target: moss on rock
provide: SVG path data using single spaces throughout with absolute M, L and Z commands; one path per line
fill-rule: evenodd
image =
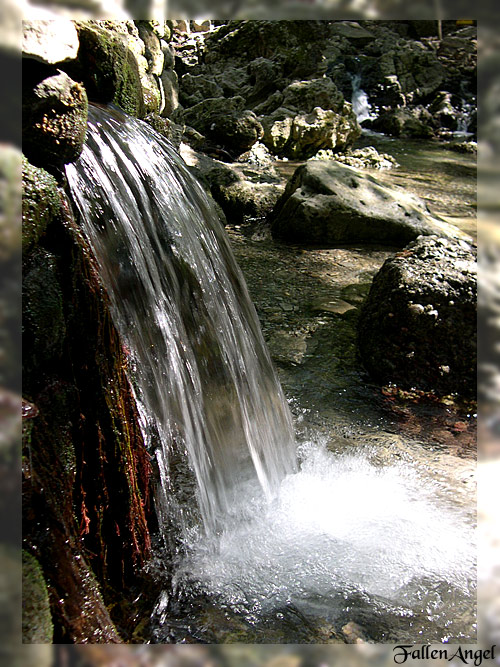
M 114 103 L 130 114 L 141 117 L 144 113 L 143 92 L 138 66 L 134 55 L 127 46 L 127 39 L 125 35 L 105 29 L 91 22 L 78 22 L 77 26 L 80 42 L 79 58 L 80 76 L 85 86 L 90 100 L 101 103 Z
M 22 556 L 22 574 L 23 596 L 22 621 L 22 633 L 23 643 L 36 644 L 52 643 L 53 635 L 53 625 L 50 610 L 48 591 L 42 570 L 37 560 L 29 552 L 23 551 Z
M 30 251 L 38 242 L 45 232 L 50 222 L 59 216 L 61 206 L 56 179 L 43 169 L 31 165 L 24 156 L 22 162 L 22 186 L 23 190 L 22 205 L 22 243 L 23 253 Z
M 72 80 L 65 72 L 57 71 L 56 73 L 43 79 L 33 87 L 23 90 L 23 150 L 32 163 L 52 171 L 61 169 L 63 165 L 78 159 L 85 141 L 86 133 L 88 104 L 85 89 L 81 84 Z

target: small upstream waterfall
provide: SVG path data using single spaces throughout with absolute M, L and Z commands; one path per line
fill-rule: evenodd
M 83 229 L 99 265 L 101 278 L 110 299 L 113 318 L 129 353 L 130 373 L 141 412 L 146 441 L 156 453 L 164 494 L 158 510 L 163 524 L 187 530 L 192 522 L 193 493 L 207 533 L 219 531 L 245 484 L 269 500 L 274 497 L 283 478 L 295 468 L 295 449 L 291 417 L 265 346 L 255 311 L 214 207 L 170 144 L 141 121 L 93 107 L 89 111 L 88 139 L 78 163 L 67 166 L 67 176 L 73 197 L 80 212 Z
M 373 111 L 368 99 L 368 95 L 361 87 L 361 76 L 357 74 L 352 76 L 352 95 L 351 102 L 353 110 L 359 123 L 374 117 Z

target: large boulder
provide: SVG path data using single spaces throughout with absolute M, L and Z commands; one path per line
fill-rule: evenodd
M 32 88 L 28 85 L 24 92 L 22 125 L 23 129 L 23 150 L 30 161 L 39 166 L 54 170 L 60 170 L 64 164 L 75 160 L 80 155 L 86 135 L 88 105 L 86 92 L 81 84 L 72 80 L 65 72 L 57 71 L 55 74 L 44 79 Z
M 49 224 L 54 220 L 58 220 L 61 209 L 61 202 L 55 178 L 44 170 L 33 166 L 23 157 L 22 166 L 22 186 L 23 190 L 22 203 L 22 248 L 24 254 L 30 251 L 44 234 Z
M 306 159 L 312 156 L 322 149 L 335 149 L 339 151 L 351 146 L 361 133 L 359 125 L 349 103 L 344 102 L 340 114 L 330 109 L 326 110 L 316 106 L 310 113 L 299 113 L 285 107 L 281 107 L 268 116 L 263 116 L 259 118 L 264 129 L 263 142 L 274 155 L 291 159 Z
M 474 396 L 476 388 L 476 301 L 477 296 L 476 247 L 462 240 L 453 240 L 433 236 L 420 238 L 395 256 L 387 260 L 375 278 L 359 319 L 359 351 L 365 367 L 376 381 L 382 383 L 394 383 L 404 389 L 416 389 L 446 394 L 457 392 L 468 397 Z
M 362 242 L 398 246 L 403 246 L 421 235 L 439 234 L 452 237 L 462 234 L 457 228 L 431 215 L 426 205 L 422 200 L 400 188 L 390 188 L 383 184 L 374 176 L 355 168 L 330 160 L 311 160 L 296 170 L 271 215 L 273 237 L 287 241 L 310 244 L 345 244 Z

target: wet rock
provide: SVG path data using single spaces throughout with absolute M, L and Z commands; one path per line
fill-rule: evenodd
M 23 187 L 22 210 L 22 241 L 23 253 L 29 252 L 39 241 L 51 221 L 58 218 L 61 208 L 60 198 L 55 178 L 44 170 L 33 166 L 23 157 L 22 166 L 22 183 Z
M 475 247 L 467 242 L 430 236 L 420 238 L 395 256 L 387 260 L 376 276 L 360 316 L 358 331 L 359 351 L 365 367 L 376 381 L 382 383 L 394 383 L 405 389 L 415 388 L 445 394 L 454 392 L 471 397 L 475 395 L 476 381 L 476 305 L 477 287 Z
M 22 623 L 22 641 L 26 644 L 51 644 L 53 640 L 53 626 L 51 617 L 47 587 L 41 568 L 37 560 L 29 552 L 23 551 L 22 556 L 22 576 L 23 598 Z
M 79 43 L 78 35 L 74 23 L 68 19 L 58 18 L 53 20 L 45 20 L 23 21 L 22 26 L 23 33 L 22 38 L 22 55 L 50 65 L 69 61 L 76 59 L 78 53 Z
M 361 132 L 355 116 L 349 103 L 344 103 L 341 113 L 316 107 L 309 113 L 296 113 L 289 109 L 282 107 L 269 116 L 260 117 L 264 130 L 263 142 L 273 154 L 291 159 L 307 159 L 322 149 L 331 149 L 342 150 L 353 144 L 356 138 L 360 136 Z
M 359 242 L 403 246 L 423 234 L 429 235 L 439 233 L 451 237 L 461 234 L 458 229 L 432 216 L 423 201 L 401 189 L 386 187 L 374 176 L 334 161 L 310 160 L 296 170 L 286 187 L 285 192 L 270 215 L 273 236 L 290 242 L 312 244 L 342 244 Z
M 305 357 L 307 350 L 307 344 L 304 336 L 298 336 L 293 333 L 285 331 L 275 331 L 267 342 L 271 356 L 275 361 L 287 364 L 299 365 L 305 361 Z
M 60 170 L 64 165 L 77 159 L 81 152 L 85 140 L 87 120 L 87 95 L 82 85 L 74 81 L 64 72 L 58 71 L 57 73 L 44 79 L 35 86 L 24 91 L 23 100 L 23 150 L 28 158 L 34 164 L 52 170 Z

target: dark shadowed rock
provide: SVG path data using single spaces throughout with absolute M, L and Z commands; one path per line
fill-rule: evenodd
M 374 176 L 352 167 L 344 165 L 332 160 L 311 160 L 296 170 L 271 215 L 273 237 L 287 241 L 311 244 L 344 244 L 361 242 L 402 246 L 422 235 L 438 234 L 451 237 L 462 234 L 458 229 L 431 215 L 424 201 L 400 188 L 390 188 L 383 184 Z
M 405 389 L 415 388 L 445 394 L 456 392 L 466 396 L 474 396 L 476 387 L 476 300 L 477 296 L 476 249 L 469 243 L 432 236 L 420 238 L 395 256 L 387 260 L 375 278 L 361 313 L 358 327 L 360 355 L 367 370 L 378 383 L 394 383 Z

